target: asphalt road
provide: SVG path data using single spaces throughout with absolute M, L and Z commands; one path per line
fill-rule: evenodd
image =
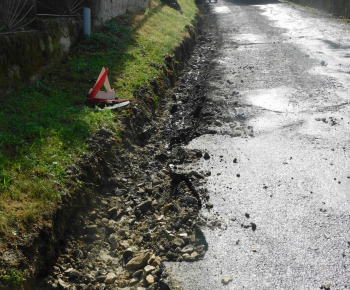
M 219 133 L 208 135 L 203 135 L 193 140 L 187 147 L 207 151 L 212 158 L 208 160 L 201 159 L 195 168 L 212 171 L 207 186 L 214 208 L 209 211 L 203 208 L 202 215 L 209 225 L 202 228 L 210 248 L 204 259 L 194 263 L 169 263 L 173 276 L 185 290 L 244 289 L 350 289 L 350 170 L 349 166 L 350 134 L 350 26 L 346 22 L 313 10 L 294 6 L 288 3 L 276 3 L 256 5 L 241 5 L 234 2 L 220 0 L 211 4 L 223 42 L 214 59 L 214 68 L 209 86 L 208 105 L 219 108 L 212 121 L 205 125 Z M 221 282 L 224 275 L 233 279 L 226 286 Z

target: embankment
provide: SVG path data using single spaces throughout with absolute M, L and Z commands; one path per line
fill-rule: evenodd
M 89 145 L 85 154 L 76 159 L 74 164 L 66 169 L 67 182 L 65 186 L 67 190 L 62 196 L 55 209 L 52 222 L 46 225 L 32 227 L 30 235 L 14 233 L 13 242 L 3 246 L 0 250 L 0 288 L 5 289 L 40 289 L 35 286 L 38 282 L 43 289 L 48 289 L 48 280 L 42 279 L 52 265 L 64 246 L 68 242 L 67 233 L 70 229 L 77 232 L 74 222 L 81 216 L 88 221 L 91 217 L 90 213 L 85 217 L 86 213 L 94 209 L 102 196 L 109 196 L 119 187 L 115 197 L 120 193 L 129 192 L 125 189 L 137 185 L 140 193 L 137 202 L 153 193 L 154 189 L 148 187 L 149 180 L 144 185 L 131 179 L 126 183 L 125 178 L 134 178 L 131 173 L 125 174 L 121 177 L 116 175 L 125 167 L 137 161 L 132 161 L 135 156 L 133 151 L 136 146 L 144 147 L 159 126 L 156 122 L 164 111 L 167 95 L 166 90 L 174 85 L 175 79 L 184 67 L 195 45 L 197 36 L 200 30 L 200 20 L 193 19 L 193 25 L 181 27 L 186 32 L 183 39 L 173 53 L 165 56 L 166 66 L 157 68 L 164 72 L 162 79 L 154 80 L 150 86 L 154 92 L 149 92 L 150 88 L 146 86 L 140 88 L 135 94 L 138 100 L 131 105 L 121 122 L 124 133 L 122 137 L 123 146 L 118 146 L 118 142 L 111 133 L 102 128 L 91 138 L 86 141 Z M 104 242 L 105 237 L 100 235 L 101 227 L 98 231 L 93 242 Z M 159 107 L 148 96 L 156 93 L 159 98 Z M 51 287 L 66 285 L 59 280 L 57 285 L 54 280 Z M 136 188 L 132 188 L 127 196 L 132 198 Z M 96 218 L 102 221 L 101 211 L 97 211 Z M 147 162 L 142 162 L 141 166 L 148 166 Z M 212 54 L 208 46 L 208 54 Z M 176 13 L 178 18 L 182 13 Z M 128 171 L 135 172 L 133 168 Z M 132 210 L 129 215 L 134 215 Z

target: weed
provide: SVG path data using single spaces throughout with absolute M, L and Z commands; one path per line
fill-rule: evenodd
M 17 269 L 11 269 L 9 272 L 9 274 L 3 275 L 0 276 L 3 281 L 8 285 L 14 287 L 18 286 L 24 281 L 24 277 L 23 272 Z

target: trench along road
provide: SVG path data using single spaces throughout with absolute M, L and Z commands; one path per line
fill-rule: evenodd
M 202 215 L 209 223 L 217 220 L 217 226 L 202 228 L 210 248 L 203 260 L 193 263 L 167 263 L 173 276 L 184 289 L 346 289 L 350 288 L 350 111 L 350 26 L 346 22 L 317 11 L 295 6 L 287 2 L 263 3 L 256 5 L 251 2 L 220 1 L 211 5 L 223 42 L 214 59 L 214 70 L 209 84 L 208 105 L 222 109 L 208 126 L 219 133 L 212 135 L 203 135 L 193 140 L 187 147 L 207 151 L 211 157 L 196 164 L 197 168 L 212 171 L 207 183 L 211 201 L 215 207 L 211 210 L 203 209 Z M 226 285 L 221 281 L 225 276 L 233 279 Z

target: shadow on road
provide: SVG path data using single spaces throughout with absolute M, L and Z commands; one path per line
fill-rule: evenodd
M 272 4 L 276 4 L 281 2 L 278 0 L 225 0 L 225 2 L 229 2 L 234 4 L 237 5 L 242 6 L 257 5 Z

